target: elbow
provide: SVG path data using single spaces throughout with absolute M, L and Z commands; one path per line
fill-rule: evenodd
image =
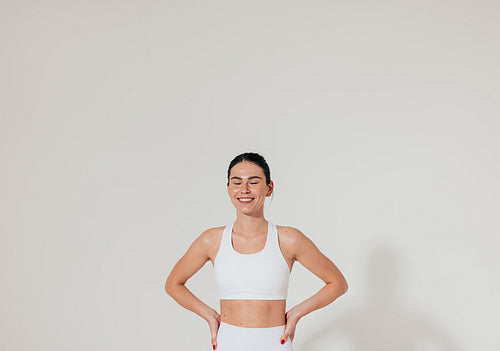
M 169 277 L 166 282 L 165 285 L 164 289 L 167 294 L 172 297 L 174 296 L 175 292 L 179 286 L 183 285 L 185 284 L 181 283 L 175 281 Z
M 342 279 L 342 281 L 340 285 L 341 285 L 341 295 L 345 294 L 347 292 L 348 288 L 348 284 L 346 280 L 344 279 L 346 278 Z
M 346 278 L 341 277 L 341 278 L 331 282 L 331 284 L 334 288 L 336 295 L 335 299 L 343 295 L 347 292 L 348 288 L 348 285 L 346 280 L 344 279 Z
M 164 289 L 167 294 L 171 296 L 172 294 L 172 288 L 171 284 L 169 284 L 168 280 L 165 284 L 165 285 Z
M 170 296 L 172 296 L 175 287 L 175 283 L 173 281 L 170 276 L 169 276 L 166 281 L 165 286 L 164 288 L 166 293 Z

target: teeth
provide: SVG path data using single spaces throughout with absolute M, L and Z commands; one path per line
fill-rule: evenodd
M 249 202 L 253 200 L 254 199 L 244 198 L 246 199 L 240 198 L 239 200 L 243 202 Z

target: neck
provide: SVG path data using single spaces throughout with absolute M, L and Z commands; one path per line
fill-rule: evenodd
M 258 216 L 256 217 L 238 213 L 237 218 L 233 226 L 233 231 L 240 233 L 257 233 L 267 231 L 268 222 L 264 216 Z

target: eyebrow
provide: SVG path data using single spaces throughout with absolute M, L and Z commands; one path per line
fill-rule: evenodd
M 262 179 L 261 177 L 257 176 L 252 176 L 247 179 L 259 178 L 257 179 Z M 243 180 L 242 179 L 242 178 L 234 176 L 235 177 L 231 177 L 230 180 L 235 179 Z

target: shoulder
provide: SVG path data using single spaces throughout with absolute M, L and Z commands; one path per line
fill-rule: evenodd
M 226 226 L 220 226 L 216 227 L 212 227 L 205 230 L 196 238 L 195 242 L 198 246 L 203 247 L 203 251 L 205 251 L 210 258 L 215 257 L 221 242 L 223 231 Z
M 295 258 L 302 247 L 307 246 L 312 243 L 310 239 L 300 230 L 296 228 L 288 226 L 281 226 L 277 225 L 279 240 L 282 249 L 290 256 Z
M 206 245 L 211 245 L 219 241 L 220 241 L 225 226 L 221 226 L 217 227 L 212 227 L 205 230 L 200 234 L 196 240 Z
M 280 239 L 281 240 L 289 242 L 300 242 L 308 238 L 307 237 L 301 230 L 300 230 L 296 228 L 288 226 L 283 226 L 277 225 L 277 227 Z

